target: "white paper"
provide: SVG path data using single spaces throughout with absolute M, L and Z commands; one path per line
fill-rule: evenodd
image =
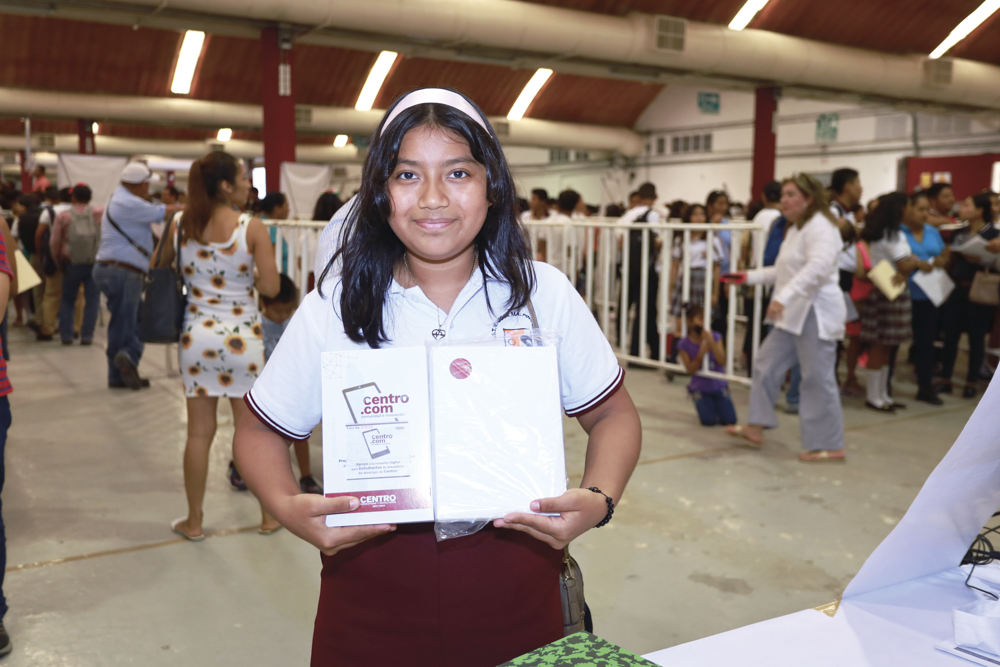
M 990 599 L 981 599 L 953 610 L 954 642 L 961 648 L 970 649 L 992 655 L 1000 654 L 1000 602 Z
M 987 667 L 997 667 L 1000 663 L 1000 656 L 977 649 L 959 646 L 952 640 L 947 640 L 936 645 L 935 648 L 946 653 L 962 658 L 970 662 Z
M 323 353 L 323 450 L 324 490 L 327 497 L 353 496 L 359 499 L 361 506 L 353 512 L 327 515 L 327 526 L 346 526 L 433 521 L 431 458 L 426 348 L 418 347 Z
M 557 350 L 556 346 L 536 347 L 448 345 L 431 347 L 429 353 L 432 394 L 432 419 L 435 477 L 435 515 L 437 521 L 496 519 L 512 512 L 530 512 L 530 502 L 536 499 L 559 496 L 566 491 L 566 477 Z
M 18 295 L 41 284 L 42 280 L 23 254 L 18 248 L 14 250 L 17 275 L 17 279 Z
M 955 287 L 954 283 L 943 269 L 939 267 L 935 267 L 931 272 L 927 273 L 918 270 L 911 277 L 915 284 L 927 295 L 930 300 L 936 307 L 940 307 L 948 297 Z
M 898 285 L 894 283 L 893 279 L 898 273 L 894 265 L 884 258 L 872 268 L 867 275 L 868 279 L 892 302 L 906 289 L 906 283 L 905 281 Z
M 1000 255 L 990 252 L 986 249 L 987 241 L 980 235 L 974 234 L 962 244 L 952 246 L 952 251 L 960 254 L 972 256 L 982 261 L 987 264 L 993 264 L 998 259 L 1000 259 Z

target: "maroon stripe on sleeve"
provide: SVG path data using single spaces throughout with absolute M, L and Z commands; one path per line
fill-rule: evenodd
M 566 415 L 570 417 L 577 417 L 590 411 L 598 407 L 611 397 L 622 385 L 624 380 L 624 370 L 619 367 L 616 375 L 613 381 L 603 390 L 597 394 L 594 398 L 580 406 L 575 408 L 566 410 Z
M 280 426 L 263 411 L 257 404 L 253 397 L 252 390 L 244 396 L 244 401 L 252 413 L 263 423 L 276 433 L 286 439 L 293 441 L 305 441 L 310 437 L 311 433 L 302 434 L 292 432 Z

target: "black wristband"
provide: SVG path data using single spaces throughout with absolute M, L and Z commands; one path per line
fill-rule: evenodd
M 608 524 L 611 520 L 614 513 L 615 505 L 612 498 L 596 487 L 589 487 L 588 490 L 592 492 L 597 493 L 605 497 L 605 499 L 608 509 L 607 513 L 603 520 L 596 525 L 595 528 L 599 528 Z

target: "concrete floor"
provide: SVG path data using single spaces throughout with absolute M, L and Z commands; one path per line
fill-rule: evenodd
M 151 389 L 138 392 L 107 390 L 102 328 L 92 348 L 35 343 L 24 329 L 12 329 L 10 375 L 16 391 L 11 398 L 14 421 L 7 444 L 4 513 L 9 544 L 5 588 L 11 609 L 5 620 L 15 651 L 2 662 L 12 667 L 146 665 L 307 664 L 319 579 L 319 553 L 285 531 L 266 538 L 255 533 L 260 510 L 250 494 L 232 492 L 224 475 L 231 448 L 232 424 L 228 407 L 221 408 L 205 510 L 208 541 L 192 545 L 172 535 L 168 522 L 186 513 L 181 466 L 186 425 L 181 379 L 167 375 L 164 347 L 149 346 L 140 370 L 154 381 Z M 973 412 L 975 402 L 949 396 L 939 409 L 907 399 L 909 409 L 888 417 L 863 410 L 863 399 L 844 400 L 849 463 L 813 465 L 799 463 L 797 417 L 782 415 L 762 452 L 736 446 L 721 431 L 698 426 L 681 377 L 670 385 L 659 372 L 629 371 L 626 382 L 644 420 L 644 453 L 611 525 L 585 534 L 572 548 L 586 576 L 586 592 L 600 636 L 641 654 L 825 603 L 839 595 L 863 562 L 896 523 Z M 577 423 L 567 421 L 567 449 L 570 480 L 579 482 L 586 440 Z M 897 381 L 897 397 L 913 396 L 912 373 L 904 366 Z M 745 419 L 748 391 L 740 386 L 732 390 L 739 414 Z M 320 469 L 319 439 L 313 438 L 313 467 Z

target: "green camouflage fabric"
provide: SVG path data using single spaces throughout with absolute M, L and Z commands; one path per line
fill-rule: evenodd
M 587 632 L 581 632 L 569 636 L 548 645 L 504 663 L 498 667 L 655 667 L 655 664 Z

